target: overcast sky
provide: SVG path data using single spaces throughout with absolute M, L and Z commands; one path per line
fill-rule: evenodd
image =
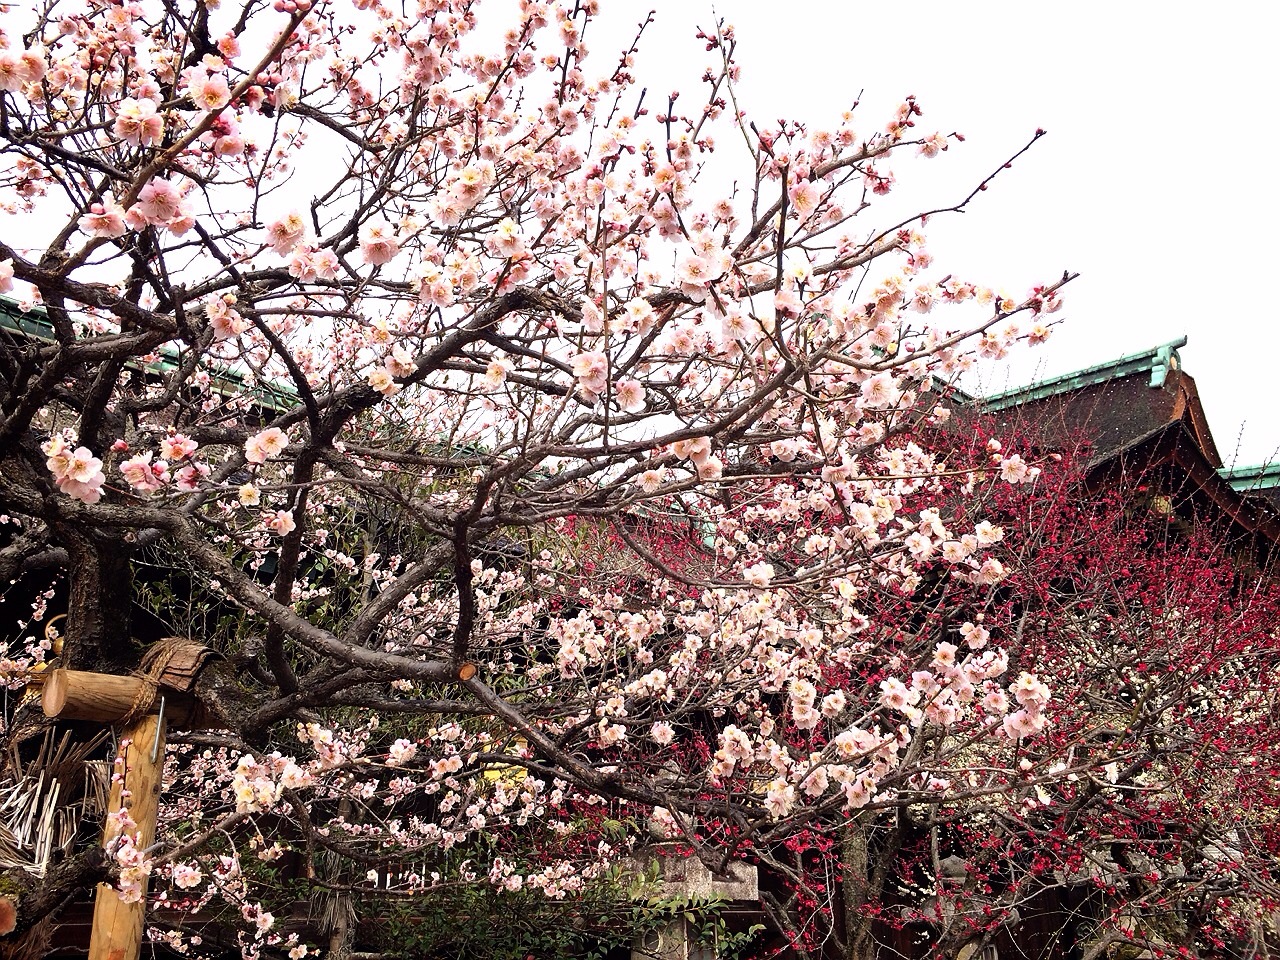
M 1276 417 L 1280 331 L 1267 292 L 1279 257 L 1276 116 L 1280 91 L 1274 47 L 1280 29 L 1280 5 L 1262 2 L 1208 5 L 1139 3 L 841 2 L 834 0 L 719 0 L 715 10 L 735 26 L 744 73 L 739 105 L 763 121 L 785 115 L 827 126 L 863 91 L 860 128 L 879 128 L 904 95 L 914 93 L 925 111 L 920 130 L 961 131 L 967 140 L 927 167 L 898 170 L 903 196 L 914 206 L 956 200 L 1043 126 L 1049 133 L 964 216 L 936 221 L 927 234 L 939 267 L 1017 293 L 1068 268 L 1083 275 L 1067 289 L 1063 323 L 1047 346 L 1031 352 L 987 387 L 993 390 L 1060 373 L 1188 335 L 1183 364 L 1196 380 L 1219 448 L 1228 462 L 1251 463 L 1272 459 L 1280 445 L 1280 418 Z M 603 29 L 587 42 L 602 60 L 651 5 L 660 21 L 641 49 L 640 73 L 663 84 L 702 61 L 692 25 L 712 23 L 712 3 L 699 0 L 604 0 Z

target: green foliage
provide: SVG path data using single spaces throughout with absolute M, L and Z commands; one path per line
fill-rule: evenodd
M 633 930 L 641 937 L 648 933 L 661 930 L 676 921 L 683 920 L 693 946 L 699 948 L 713 948 L 716 960 L 738 960 L 765 928 L 763 924 L 756 924 L 743 931 L 731 931 L 724 915 L 725 901 L 714 897 L 692 897 L 668 896 L 653 899 L 633 909 Z
M 394 905 L 385 918 L 379 918 L 380 950 L 397 957 L 439 960 L 517 960 L 552 957 L 574 960 L 603 960 L 612 954 L 629 952 L 634 943 L 683 919 L 693 945 L 714 948 L 718 960 L 739 960 L 764 927 L 758 924 L 743 931 L 731 931 L 723 914 L 724 902 L 713 898 L 659 897 L 643 901 L 625 900 L 623 891 L 608 885 L 598 885 L 571 901 L 551 901 L 538 891 L 503 892 L 473 884 L 459 886 L 439 896 L 426 897 Z
M 385 920 L 379 920 L 381 951 L 406 958 L 457 958 L 461 960 L 524 960 L 527 956 L 603 958 L 611 948 L 630 942 L 624 922 L 611 929 L 610 920 L 625 920 L 625 908 L 608 896 L 589 894 L 570 902 L 551 901 L 538 891 L 502 892 L 477 884 L 464 884 L 440 896 L 431 896 L 392 906 Z

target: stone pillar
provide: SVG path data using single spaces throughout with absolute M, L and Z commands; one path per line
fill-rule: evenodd
M 755 906 L 759 903 L 757 867 L 737 861 L 730 863 L 725 876 L 714 876 L 698 857 L 674 852 L 674 845 L 655 846 L 638 864 L 639 873 L 655 861 L 660 866 L 659 896 L 663 898 L 681 898 L 691 900 L 711 900 Z M 663 927 L 638 938 L 632 949 L 631 960 L 715 960 L 715 947 L 699 947 L 693 939 L 693 932 L 683 915 L 679 915 Z

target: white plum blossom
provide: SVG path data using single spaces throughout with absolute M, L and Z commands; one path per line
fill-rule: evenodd
M 863 405 L 870 409 L 882 409 L 894 406 L 902 397 L 901 391 L 892 374 L 885 372 L 874 375 L 863 381 L 860 392 Z
M 412 760 L 417 752 L 417 747 L 412 741 L 399 737 L 388 750 L 388 764 L 394 766 L 402 766 Z

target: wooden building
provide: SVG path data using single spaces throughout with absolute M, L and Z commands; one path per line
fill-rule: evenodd
M 1226 524 L 1234 540 L 1247 542 L 1266 556 L 1280 539 L 1280 464 L 1227 467 L 1210 432 L 1195 380 L 1183 369 L 1179 350 L 1187 341 L 1185 337 L 1142 352 L 972 401 L 976 409 L 1050 450 L 1083 445 L 1088 489 L 1119 488 L 1131 502 L 1143 502 L 1182 521 Z

